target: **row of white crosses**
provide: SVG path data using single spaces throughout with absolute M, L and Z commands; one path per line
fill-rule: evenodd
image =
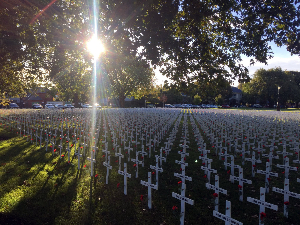
M 278 165 L 277 163 L 277 167 L 286 169 L 285 170 L 285 175 L 287 178 L 289 174 L 289 170 L 298 170 L 296 169 L 298 168 L 289 166 L 289 160 L 287 157 L 287 155 L 292 155 L 286 152 L 285 144 L 283 144 L 283 151 L 281 152 L 277 152 L 278 154 L 282 154 L 283 156 L 284 165 Z M 261 173 L 266 174 L 266 192 L 268 192 L 269 186 L 269 176 L 279 176 L 277 175 L 279 174 L 270 172 L 270 166 L 268 162 L 267 161 L 266 169 L 267 167 L 266 171 L 263 171 L 259 170 L 258 173 Z M 252 175 L 254 178 L 255 174 L 255 169 L 254 171 L 255 166 L 255 162 L 258 163 L 262 162 L 261 161 L 260 159 L 255 159 L 255 152 L 252 152 L 252 158 L 246 158 L 246 161 L 251 161 L 252 163 Z M 269 154 L 267 154 L 263 155 L 269 157 L 268 161 L 271 161 L 274 157 L 278 158 L 278 156 L 273 157 L 273 150 L 271 150 Z M 244 186 L 240 184 L 239 186 L 241 187 Z M 238 179 L 241 181 L 243 181 L 243 179 Z M 294 162 L 298 162 L 296 159 Z M 233 176 L 232 174 L 231 178 L 231 180 Z M 295 193 L 292 195 L 295 196 Z M 249 183 L 252 181 L 248 181 Z M 285 215 L 287 216 L 286 212 Z M 226 163 L 227 162 L 223 163 L 226 164 Z M 209 186 L 209 184 L 206 185 Z M 242 198 L 242 196 L 239 197 Z M 286 209 L 286 204 L 285 207 Z
M 282 156 L 285 163 L 283 168 L 288 169 L 285 175 L 288 176 L 289 170 L 291 170 L 288 164 L 288 160 L 284 152 L 285 150 L 283 150 L 283 152 Z M 61 132 L 61 127 L 58 126 L 56 129 L 52 130 L 54 134 L 54 130 L 55 132 L 55 136 L 57 136 L 57 133 L 62 135 L 63 138 L 66 133 L 67 133 L 68 129 L 66 127 L 65 134 L 64 132 Z M 249 132 L 247 133 L 247 137 L 245 140 L 246 144 L 250 138 L 251 140 L 251 137 L 249 137 L 251 133 Z M 37 135 L 39 133 L 41 132 L 39 131 L 43 128 L 39 128 L 40 130 L 36 129 L 35 131 Z M 199 146 L 203 146 L 203 142 L 201 142 L 201 138 L 202 139 L 200 136 L 199 145 Z M 224 134 L 223 140 L 226 138 L 228 138 L 228 134 L 225 134 L 226 132 Z M 85 130 L 84 132 L 88 131 L 88 126 L 85 126 L 84 130 Z M 223 156 L 225 156 L 226 152 L 225 153 L 221 153 L 217 152 L 219 154 Z M 285 142 L 283 141 L 282 147 L 284 148 Z M 232 164 L 234 165 L 232 171 L 233 172 L 236 165 Z M 263 142 L 262 142 L 258 145 L 261 146 Z M 162 136 L 160 132 L 159 138 L 160 137 Z M 151 138 L 148 138 L 148 144 L 150 139 Z M 242 151 L 245 151 L 245 148 L 243 148 Z M 35 122 L 38 120 L 32 120 Z M 208 130 L 206 128 L 206 130 L 208 134 Z M 95 163 L 93 162 L 91 161 L 91 164 Z M 293 139 L 294 141 L 296 140 L 294 139 Z M 222 149 L 225 150 L 227 150 L 226 149 Z M 258 151 L 260 150 L 255 150 Z M 234 162 L 233 160 L 231 161 Z M 85 134 L 87 134 L 86 132 Z M 130 135 L 129 137 L 131 137 Z M 61 144 L 60 142 L 59 144 Z M 266 143 L 265 145 L 267 145 Z M 229 151 L 231 151 L 230 149 Z M 107 156 L 109 156 L 108 154 Z M 132 132 L 131 133 L 132 135 Z M 198 139 L 198 136 L 197 137 Z M 222 155 L 223 154 L 225 155 Z M 271 168 L 271 165 L 270 166 Z M 253 169 L 253 166 L 252 167 Z M 233 177 L 233 174 L 232 175 Z
M 175 177 L 181 178 L 181 194 L 176 193 L 172 191 L 172 197 L 173 197 L 180 200 L 181 201 L 180 216 L 180 224 L 182 225 L 184 224 L 185 212 L 185 203 L 187 203 L 191 205 L 194 205 L 194 200 L 190 199 L 185 196 L 186 189 L 186 185 L 185 181 L 188 180 L 188 181 L 192 181 L 191 177 L 185 175 L 186 166 L 188 166 L 188 163 L 184 162 L 186 161 L 186 156 L 190 156 L 188 155 L 190 154 L 185 151 L 190 147 L 187 145 L 188 139 L 188 135 L 187 118 L 187 114 L 184 115 L 183 126 L 183 139 L 182 142 L 184 143 L 179 145 L 179 147 L 183 149 L 177 152 L 181 155 L 181 161 L 175 160 L 175 164 L 176 163 L 181 165 L 181 174 L 175 173 L 174 174 Z
M 155 170 L 156 178 L 156 184 L 152 184 L 152 180 L 151 179 L 152 173 L 150 172 L 148 172 L 148 182 L 140 180 L 141 184 L 148 187 L 148 208 L 151 209 L 152 209 L 152 189 L 158 190 L 158 172 L 163 172 L 162 163 L 162 161 L 166 158 L 162 157 L 162 148 L 160 151 L 160 157 L 159 155 L 155 155 L 156 161 L 156 166 L 150 165 L 151 170 Z M 175 129 L 171 132 L 170 136 L 171 140 L 174 136 L 176 136 L 178 125 L 181 118 L 179 115 L 179 118 L 175 124 Z

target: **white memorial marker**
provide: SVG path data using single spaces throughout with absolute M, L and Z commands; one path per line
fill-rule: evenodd
M 240 197 L 240 199 L 239 197 L 240 201 L 243 201 L 243 183 L 252 184 L 252 180 L 248 180 L 243 178 L 243 168 L 239 167 L 239 177 L 234 176 L 230 175 L 230 180 L 232 181 L 234 180 L 239 181 L 239 185 L 238 185 Z
M 252 162 L 252 177 L 255 177 L 255 167 L 256 167 L 255 163 L 259 163 L 263 162 L 260 160 L 256 160 L 255 157 L 255 153 L 253 150 L 252 154 L 252 158 L 245 158 L 246 161 L 248 161 Z
M 121 150 L 121 148 L 119 148 L 119 153 L 115 153 L 115 156 L 119 157 L 119 161 L 118 159 L 119 163 L 119 170 L 121 170 L 121 159 L 124 158 L 124 155 L 122 155 Z M 107 156 L 107 151 L 105 151 L 106 153 Z M 104 151 L 103 149 L 102 151 Z
M 131 174 L 127 173 L 127 163 L 124 163 L 124 171 L 122 171 L 118 170 L 118 172 L 119 174 L 124 176 L 124 194 L 127 195 L 127 177 L 131 178 Z
M 151 172 L 148 172 L 148 182 L 146 182 L 141 180 L 140 183 L 143 185 L 148 187 L 148 205 L 149 209 L 152 209 L 152 194 L 151 196 L 152 190 L 150 189 L 153 189 L 158 190 L 158 186 L 151 183 Z
M 215 175 L 215 185 L 212 185 L 208 183 L 206 183 L 206 187 L 209 189 L 211 189 L 215 191 L 215 193 L 213 194 L 215 198 L 215 211 L 219 211 L 219 207 L 218 209 L 219 203 L 219 193 L 221 193 L 227 195 L 227 190 L 220 188 L 219 187 L 219 176 L 217 175 Z
M 289 196 L 300 199 L 300 194 L 299 194 L 289 191 L 289 179 L 285 178 L 284 185 L 284 189 L 280 189 L 276 187 L 273 187 L 272 190 L 279 193 L 284 194 L 284 216 L 287 217 L 288 217 L 288 210 L 289 200 Z M 298 179 L 297 180 L 298 182 Z
M 138 178 L 138 165 L 143 163 L 141 162 L 143 161 L 139 161 L 138 156 L 139 158 L 140 151 L 136 151 L 136 158 L 135 159 L 131 159 L 131 161 L 135 163 L 134 165 L 136 169 L 136 178 Z
M 158 172 L 163 172 L 163 168 L 160 168 L 159 166 L 158 159 L 159 161 L 158 156 L 159 155 L 155 155 L 156 159 L 156 166 L 150 165 L 150 168 L 156 171 L 155 174 L 156 172 L 156 184 L 158 187 Z
M 108 156 L 107 161 L 108 162 L 103 162 L 103 164 L 106 168 L 107 167 L 106 182 L 106 184 L 108 184 L 109 170 L 113 168 L 112 167 L 110 164 L 110 156 Z
M 280 168 L 284 168 L 285 170 L 285 178 L 288 179 L 289 174 L 289 170 L 296 171 L 297 171 L 297 167 L 295 167 L 289 166 L 289 159 L 287 156 L 285 159 L 285 163 L 286 164 L 282 165 L 277 164 L 277 167 Z
M 175 198 L 180 200 L 181 202 L 181 207 L 180 220 L 180 224 L 182 225 L 184 224 L 185 210 L 185 203 L 187 203 L 191 205 L 194 205 L 194 200 L 190 199 L 186 197 L 185 196 L 186 184 L 182 182 L 181 193 L 181 195 L 174 192 L 172 192 L 172 197 L 176 197 Z
M 83 147 L 78 147 L 78 151 L 74 154 L 77 156 L 78 156 L 78 170 L 80 170 L 80 157 L 82 157 L 82 154 L 80 154 L 80 148 L 81 148 Z
M 224 221 L 225 221 L 225 225 L 236 224 L 236 225 L 240 225 L 244 224 L 236 220 L 231 218 L 231 202 L 227 200 L 226 201 L 226 213 L 225 215 L 218 212 L 219 211 L 214 210 L 213 212 L 213 216 L 214 216 Z
M 277 211 L 278 210 L 278 206 L 267 202 L 265 200 L 265 189 L 262 187 L 260 187 L 260 198 L 259 200 L 254 198 L 248 197 L 247 196 L 247 201 L 261 206 L 260 207 L 259 215 L 260 213 L 259 222 L 260 225 L 264 224 L 263 218 L 266 216 L 265 211 L 265 207 L 267 207 L 269 208 Z
M 257 169 L 257 173 L 263 174 L 267 175 L 265 177 L 265 187 L 266 193 L 269 193 L 269 183 L 270 179 L 269 176 L 273 176 L 278 177 L 278 173 L 274 173 L 269 170 L 271 169 L 270 166 L 269 162 L 266 162 L 266 171 L 258 170 Z

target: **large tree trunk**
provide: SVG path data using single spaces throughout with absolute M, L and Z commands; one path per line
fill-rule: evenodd
M 75 106 L 73 107 L 78 108 L 80 107 L 79 102 L 78 94 L 76 92 L 74 95 L 74 100 L 73 98 L 74 102 L 74 104 Z
M 119 97 L 119 104 L 121 108 L 124 108 L 125 104 L 125 100 L 126 96 L 125 98 L 124 94 L 120 94 Z

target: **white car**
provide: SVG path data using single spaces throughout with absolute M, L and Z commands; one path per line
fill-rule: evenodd
M 65 108 L 64 105 L 60 104 L 57 104 L 56 103 L 55 108 L 60 109 L 64 109 Z
M 45 109 L 54 109 L 55 108 L 54 105 L 50 104 L 46 104 L 45 107 Z
M 84 104 L 83 103 L 82 108 L 92 108 L 92 106 L 88 104 Z
M 65 104 L 64 106 L 65 108 L 69 108 L 73 109 L 75 107 L 71 104 Z
M 34 109 L 42 109 L 43 107 L 39 104 L 33 104 L 32 107 Z

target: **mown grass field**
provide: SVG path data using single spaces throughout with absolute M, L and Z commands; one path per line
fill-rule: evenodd
M 104 146 L 98 141 L 99 152 L 96 157 L 95 176 L 90 177 L 90 162 L 84 157 L 81 161 L 81 169 L 77 170 L 77 158 L 74 154 L 75 148 L 71 148 L 71 159 L 68 163 L 67 152 L 63 152 L 64 157 L 60 158 L 58 152 L 45 151 L 45 146 L 36 145 L 17 134 L 17 130 L 0 127 L 0 224 L 179 224 L 180 201 L 172 197 L 172 192 L 180 193 L 179 179 L 174 176 L 174 172 L 180 173 L 180 166 L 174 162 L 180 159 L 179 146 L 182 135 L 182 120 L 172 150 L 163 164 L 164 172 L 159 174 L 159 189 L 152 192 L 153 209 L 149 210 L 147 204 L 147 187 L 141 185 L 140 180 L 147 181 L 147 172 L 152 171 L 149 167 L 155 164 L 155 158 L 145 157 L 145 167 L 139 166 L 139 177 L 135 179 L 135 168 L 132 162 L 128 162 L 128 171 L 132 177 L 128 179 L 128 196 L 123 195 L 123 176 L 118 174 L 118 157 L 111 155 L 111 164 L 113 168 L 110 172 L 109 183 L 105 184 L 106 169 L 103 165 L 104 159 L 102 151 Z M 212 168 L 217 169 L 220 180 L 220 187 L 228 191 L 228 196 L 220 194 L 220 202 L 219 211 L 225 214 L 225 200 L 231 200 L 231 213 L 233 218 L 246 224 L 258 224 L 259 206 L 246 201 L 247 197 L 259 198 L 259 188 L 264 186 L 265 175 L 256 174 L 255 178 L 251 178 L 251 162 L 245 162 L 244 171 L 244 177 L 253 181 L 252 185 L 244 185 L 244 202 L 239 201 L 239 191 L 237 181 L 233 185 L 229 180 L 229 175 L 223 165 L 223 161 L 219 159 L 209 141 L 205 138 L 207 148 L 212 150 L 208 157 L 213 159 Z M 205 185 L 207 181 L 201 168 L 201 162 L 191 125 L 188 123 L 190 144 L 188 151 L 186 174 L 194 179 L 190 182 L 186 181 L 187 187 L 186 196 L 196 201 L 193 206 L 186 204 L 186 213 L 185 218 L 186 224 L 225 224 L 213 216 L 214 202 L 213 191 L 206 189 Z M 271 191 L 266 197 L 266 201 L 279 206 L 278 212 L 266 208 L 265 224 L 299 224 L 300 212 L 300 199 L 290 198 L 289 218 L 283 218 L 283 195 Z M 294 182 L 300 176 L 298 171 L 290 173 L 290 191 L 300 193 L 300 183 Z M 279 173 L 279 177 L 272 178 L 272 186 L 283 188 L 282 182 L 284 178 L 282 170 L 274 166 L 273 171 Z M 257 169 L 265 170 L 265 158 L 261 164 L 257 164 Z M 235 163 L 241 165 L 241 157 L 236 154 Z M 109 149 L 113 148 L 108 137 Z M 282 163 L 281 158 L 273 163 Z M 173 205 L 179 208 L 173 211 Z M 126 155 L 122 162 L 127 162 Z M 213 180 L 214 174 L 210 182 L 214 184 Z M 188 116 L 194 116 L 191 112 Z

